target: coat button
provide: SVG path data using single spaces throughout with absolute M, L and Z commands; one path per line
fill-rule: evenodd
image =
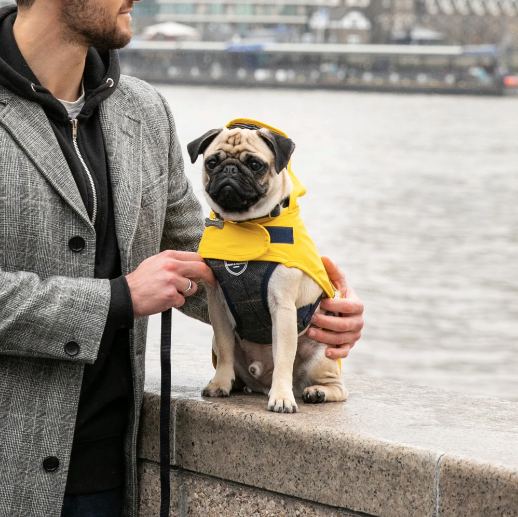
M 44 459 L 42 464 L 45 471 L 49 472 L 53 472 L 57 470 L 59 468 L 60 462 L 58 458 L 53 456 L 51 456 Z
M 85 247 L 85 241 L 82 237 L 78 236 L 75 236 L 70 239 L 68 244 L 70 249 L 74 252 L 81 252 Z
M 71 342 L 66 343 L 64 347 L 65 353 L 70 356 L 77 356 L 80 350 L 80 347 L 77 342 L 73 341 L 69 341 Z

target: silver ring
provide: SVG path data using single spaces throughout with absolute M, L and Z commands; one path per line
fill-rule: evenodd
M 180 294 L 184 295 L 190 292 L 193 288 L 193 281 L 192 283 L 191 279 L 187 279 L 189 280 L 189 284 L 188 288 L 182 291 L 179 291 Z

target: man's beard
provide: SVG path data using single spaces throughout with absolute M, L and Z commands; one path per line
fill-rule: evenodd
M 69 0 L 64 3 L 61 15 L 61 19 L 66 29 L 66 38 L 68 42 L 105 50 L 122 48 L 130 42 L 132 34 L 131 30 L 126 31 L 118 27 L 117 22 L 117 14 L 114 19 L 104 6 L 90 0 Z M 123 7 L 123 11 L 133 6 L 133 0 L 128 0 Z

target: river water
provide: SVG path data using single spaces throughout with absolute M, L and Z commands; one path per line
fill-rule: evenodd
M 256 118 L 285 130 L 298 145 L 293 158 L 293 170 L 306 186 L 309 193 L 301 200 L 302 216 L 321 253 L 330 256 L 341 265 L 366 307 L 364 335 L 343 364 L 344 371 L 395 379 L 477 395 L 486 395 L 518 401 L 518 98 L 497 98 L 378 94 L 320 91 L 251 90 L 158 86 L 172 107 L 186 159 L 186 171 L 201 198 L 201 164 L 190 165 L 186 155 L 185 145 L 209 129 L 219 127 L 235 117 Z M 177 346 L 210 356 L 211 328 L 177 313 L 174 318 L 174 338 Z M 156 357 L 159 321 L 155 316 L 151 321 L 149 336 L 149 360 Z

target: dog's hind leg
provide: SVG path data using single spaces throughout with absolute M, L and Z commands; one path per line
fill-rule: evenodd
M 303 402 L 308 403 L 338 402 L 347 400 L 348 393 L 342 381 L 340 373 L 340 368 L 336 360 L 329 359 L 323 355 L 316 358 L 307 373 L 309 377 L 315 384 L 304 389 L 302 394 Z
M 207 386 L 202 390 L 202 396 L 213 397 L 229 397 L 235 379 L 234 362 L 234 353 L 235 339 L 233 326 L 227 314 L 226 306 L 223 295 L 219 286 L 215 288 L 205 284 L 208 300 L 209 314 L 214 333 L 213 345 L 214 351 L 217 357 L 217 363 L 215 376 Z

